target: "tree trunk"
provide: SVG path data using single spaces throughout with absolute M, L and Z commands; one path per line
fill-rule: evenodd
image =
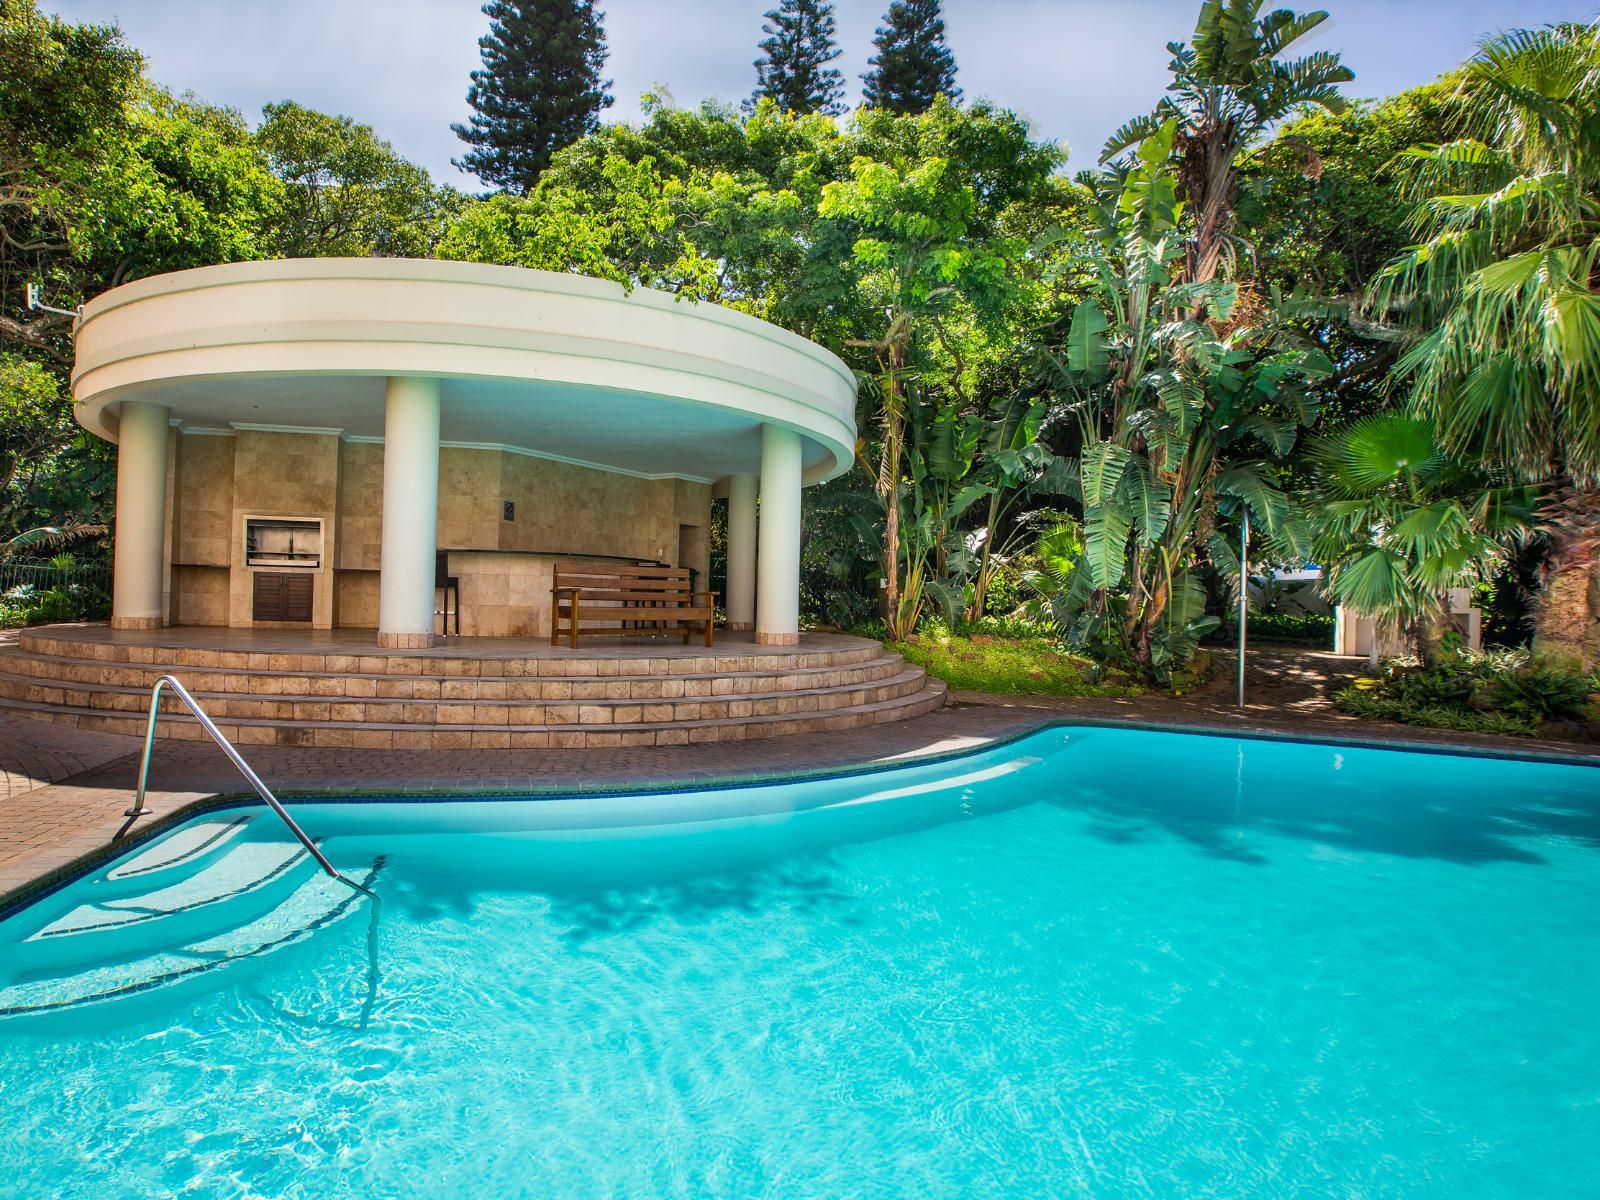
M 900 542 L 898 496 L 899 448 L 897 444 L 887 448 L 887 474 L 890 482 L 888 493 L 885 497 L 886 515 L 884 555 L 886 576 L 886 601 L 889 629 L 892 637 L 897 640 L 901 638 L 899 607 L 900 592 L 899 579 L 899 552 Z
M 899 371 L 904 359 L 904 346 L 892 342 L 889 352 L 889 395 L 886 402 L 885 423 L 885 469 L 879 483 L 886 509 L 885 542 L 886 597 L 889 631 L 893 640 L 902 640 L 913 631 L 901 629 L 899 556 L 900 548 L 900 516 L 898 502 L 898 487 L 900 482 L 904 424 L 903 409 L 903 391 Z
M 1570 486 L 1561 488 L 1541 511 L 1543 529 L 1551 540 L 1543 584 L 1536 608 L 1534 650 L 1538 657 L 1578 668 L 1593 669 L 1600 665 L 1600 495 Z
M 1168 606 L 1169 597 L 1165 574 L 1157 566 L 1158 575 L 1154 583 L 1131 589 L 1129 601 L 1131 606 L 1141 591 L 1147 599 L 1131 629 L 1128 640 L 1130 654 L 1136 666 L 1149 678 L 1156 678 L 1153 647 Z M 1142 564 L 1136 561 L 1136 570 L 1142 569 Z
M 1541 659 L 1591 670 L 1600 664 L 1600 571 L 1591 563 L 1554 564 L 1539 597 L 1536 611 L 1534 649 Z
M 1433 605 L 1413 622 L 1412 631 L 1418 656 L 1425 668 L 1439 667 L 1444 658 L 1444 638 L 1451 628 L 1446 597 L 1435 597 Z

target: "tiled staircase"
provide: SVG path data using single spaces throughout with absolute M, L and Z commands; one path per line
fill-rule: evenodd
M 591 655 L 543 657 L 270 652 L 128 642 L 83 635 L 81 627 L 46 627 L 22 632 L 17 645 L 0 649 L 0 707 L 102 731 L 141 733 L 152 685 L 163 672 L 180 678 L 226 735 L 237 743 L 400 749 L 595 747 L 684 744 L 852 728 L 922 715 L 943 705 L 945 686 L 871 641 L 837 638 L 813 650 L 766 653 L 751 645 L 660 657 Z M 165 701 L 160 735 L 195 740 L 204 734 L 176 701 Z

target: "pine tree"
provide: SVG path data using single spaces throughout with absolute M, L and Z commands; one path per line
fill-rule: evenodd
M 764 98 L 771 98 L 782 111 L 803 114 L 818 112 L 832 116 L 842 113 L 843 82 L 840 71 L 827 65 L 842 54 L 835 42 L 834 5 L 826 0 L 781 0 L 778 7 L 765 13 L 766 22 L 761 29 L 769 36 L 759 44 L 764 56 L 755 62 L 759 83 L 746 105 L 747 111 Z
M 958 100 L 962 91 L 955 85 L 956 65 L 954 57 L 946 42 L 940 0 L 892 0 L 883 25 L 876 30 L 874 43 L 879 53 L 868 62 L 872 70 L 864 75 L 863 100 L 867 106 L 899 113 L 917 114 L 926 110 L 940 93 Z
M 473 148 L 453 164 L 478 176 L 485 183 L 521 193 L 531 189 L 555 152 L 599 128 L 599 112 L 614 102 L 601 75 L 607 54 L 601 19 L 592 0 L 489 0 L 481 9 L 491 20 L 490 32 L 479 40 L 483 68 L 472 72 L 467 98 L 475 113 L 467 124 L 452 124 L 453 131 Z

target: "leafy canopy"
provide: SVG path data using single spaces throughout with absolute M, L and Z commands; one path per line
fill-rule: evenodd
M 1591 493 L 1600 485 L 1600 186 L 1600 27 L 1567 25 L 1507 33 L 1485 44 L 1462 72 L 1456 96 L 1462 110 L 1462 137 L 1417 148 L 1401 157 L 1418 203 L 1413 220 L 1418 239 L 1383 270 L 1371 295 L 1372 309 L 1408 323 L 1417 340 L 1401 362 L 1396 379 L 1418 410 L 1435 421 L 1449 449 L 1510 467 L 1531 481 L 1565 477 Z
M 330 256 L 428 257 L 431 253 L 455 194 L 434 185 L 425 169 L 402 158 L 369 127 L 344 116 L 331 116 L 289 101 L 267 104 L 255 139 L 267 155 L 272 170 L 285 184 L 273 251 L 285 257 Z

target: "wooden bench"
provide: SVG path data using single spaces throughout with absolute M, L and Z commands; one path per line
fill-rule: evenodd
M 706 647 L 713 646 L 714 592 L 692 590 L 689 569 L 657 566 L 619 566 L 558 562 L 553 569 L 551 645 L 559 645 L 564 632 L 575 649 L 579 636 L 665 636 L 678 632 L 687 646 L 691 633 L 703 630 Z

